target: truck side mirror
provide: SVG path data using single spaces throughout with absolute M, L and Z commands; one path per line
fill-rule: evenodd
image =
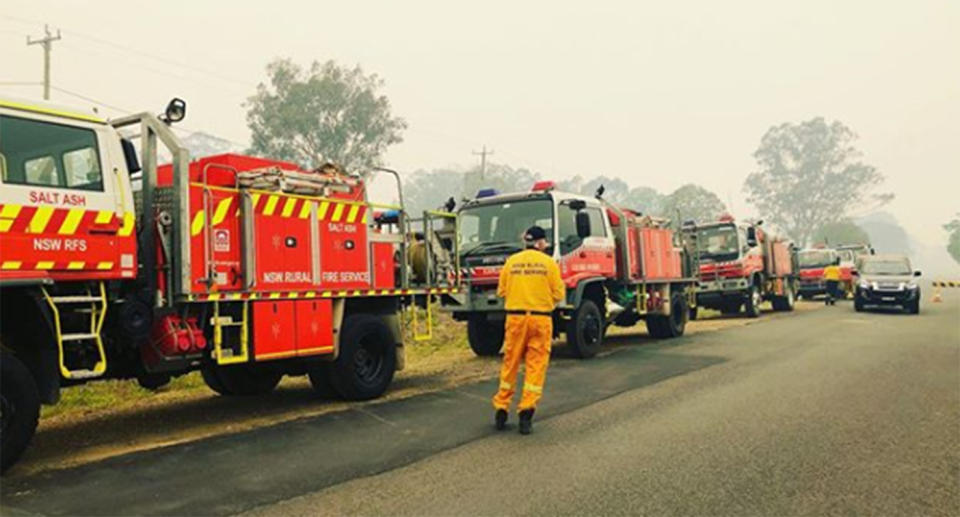
M 749 247 L 754 247 L 758 244 L 757 240 L 757 236 L 755 227 L 751 227 L 747 228 L 746 242 Z
M 136 150 L 132 142 L 126 138 L 122 138 L 120 142 L 129 174 L 133 174 L 142 170 L 137 155 Z
M 912 276 L 919 277 L 922 275 L 922 272 L 919 270 L 915 271 L 914 270 L 914 275 Z
M 577 233 L 578 237 L 582 239 L 589 237 L 591 234 L 591 227 L 589 213 L 582 211 L 578 211 L 575 216 Z

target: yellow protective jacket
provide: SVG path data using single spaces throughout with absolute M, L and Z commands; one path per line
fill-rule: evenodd
M 840 280 L 841 273 L 839 266 L 833 265 L 825 267 L 823 276 L 824 280 L 831 281 L 836 281 Z
M 565 296 L 565 287 L 561 278 L 559 267 L 553 259 L 541 251 L 530 249 L 512 255 L 501 270 L 498 287 L 498 296 L 505 299 L 505 308 L 509 311 L 551 312 Z

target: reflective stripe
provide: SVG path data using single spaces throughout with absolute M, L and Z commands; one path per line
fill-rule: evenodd
M 72 270 L 83 269 L 85 265 L 85 262 L 81 261 L 75 261 L 73 262 L 69 262 L 67 268 L 68 270 Z
M 304 219 L 308 218 L 310 214 L 312 203 L 312 201 L 304 201 L 299 214 L 299 218 Z
M 134 213 L 128 212 L 123 214 L 123 223 L 122 227 L 118 230 L 118 236 L 124 237 L 132 235 L 135 225 L 135 218 Z
M 97 269 L 102 270 L 109 270 L 113 268 L 113 262 L 99 262 L 97 266 Z
M 263 214 L 269 216 L 273 215 L 275 211 L 277 205 L 279 201 L 279 196 L 275 195 L 270 195 L 268 198 L 264 208 Z
M 220 201 L 217 206 L 215 210 L 211 225 L 214 226 L 218 225 L 224 221 L 226 217 L 232 202 L 232 198 L 228 197 Z
M 352 205 L 349 212 L 347 216 L 347 223 L 353 223 L 355 222 L 360 209 L 360 205 Z
M 104 124 L 105 120 L 91 115 L 55 109 L 37 105 L 19 103 L 6 100 L 0 100 L 0 106 L 23 111 L 27 111 L 49 115 L 86 121 Z
M 49 206 L 42 206 L 37 208 L 37 209 L 30 221 L 27 233 L 43 233 L 54 211 L 54 208 Z
M 77 228 L 83 217 L 85 210 L 76 208 L 68 210 L 68 213 L 60 227 L 58 233 L 62 235 L 71 235 L 76 232 Z
M 329 208 L 330 203 L 326 201 L 322 201 L 319 206 L 318 213 L 318 220 L 324 220 L 324 219 Z
M 36 264 L 36 269 L 39 270 L 47 270 L 52 269 L 54 265 L 54 261 L 41 261 Z
M 21 205 L 15 205 L 9 204 L 3 206 L 0 210 L 0 218 L 15 219 L 21 210 Z
M 0 269 L 7 270 L 16 270 L 20 268 L 23 262 L 17 261 L 5 261 L 0 264 Z
M 512 389 L 512 385 L 510 383 L 503 381 L 501 381 L 499 387 L 502 390 L 508 390 Z
M 288 198 L 285 203 L 281 212 L 281 216 L 285 218 L 289 218 L 293 213 L 297 203 L 297 198 Z
M 98 212 L 94 222 L 97 224 L 106 224 L 110 223 L 113 218 L 114 212 L 107 210 L 102 210 Z
M 528 391 L 536 393 L 542 393 L 543 388 L 540 386 L 527 383 L 525 383 L 524 386 L 524 391 Z
M 342 216 L 344 205 L 338 202 L 335 207 L 331 218 L 332 222 L 339 222 Z
M 200 234 L 203 228 L 205 217 L 204 210 L 200 210 L 196 213 L 191 225 L 191 235 L 196 236 Z

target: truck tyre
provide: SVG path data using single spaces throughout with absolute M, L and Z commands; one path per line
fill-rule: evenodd
M 748 317 L 753 318 L 759 317 L 761 312 L 760 306 L 762 302 L 762 297 L 759 289 L 755 284 L 749 288 L 746 298 L 744 301 L 745 312 Z
M 858 297 L 854 299 L 854 308 L 856 312 L 863 312 L 864 308 L 864 306 L 859 297 Z
M 567 342 L 575 356 L 583 359 L 595 356 L 602 345 L 605 329 L 603 318 L 597 305 L 593 300 L 584 299 L 572 316 L 566 327 L 566 334 Z
M 495 356 L 499 355 L 504 339 L 504 323 L 490 321 L 482 314 L 471 315 L 468 321 L 468 341 L 471 348 L 477 356 Z
M 795 297 L 793 289 L 790 285 L 785 285 L 785 295 L 776 297 L 772 300 L 774 310 L 779 311 L 793 311 L 795 306 Z
M 686 297 L 681 292 L 674 292 L 671 298 L 671 313 L 669 316 L 665 315 L 657 315 L 649 316 L 646 321 L 649 335 L 658 339 L 666 339 L 678 337 L 683 335 L 685 330 L 685 326 L 688 320 L 690 310 L 687 305 Z
M 330 363 L 319 363 L 308 368 L 308 376 L 314 391 L 317 395 L 324 399 L 332 400 L 339 399 L 340 395 L 334 388 L 330 380 Z
M 268 393 L 276 387 L 282 378 L 282 373 L 257 365 L 239 365 L 226 367 L 213 366 L 202 369 L 201 373 L 206 385 L 222 396 L 245 396 L 260 395 Z
M 392 381 L 396 368 L 397 361 L 395 340 L 389 326 L 382 317 L 372 314 L 353 314 L 346 317 L 341 332 L 338 358 L 328 366 L 329 382 L 339 395 L 348 400 L 366 400 L 376 398 L 384 393 Z
M 34 435 L 38 422 L 40 407 L 40 400 L 37 385 L 30 371 L 16 356 L 6 351 L 0 351 L 0 455 L 0 471 L 5 471 L 19 459 Z

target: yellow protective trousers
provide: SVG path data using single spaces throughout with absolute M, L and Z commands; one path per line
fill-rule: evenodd
M 508 410 L 516 389 L 515 384 L 521 362 L 525 365 L 524 383 L 521 400 L 518 407 L 519 411 L 535 408 L 542 395 L 552 344 L 552 317 L 543 315 L 519 314 L 509 314 L 506 319 L 504 345 L 505 350 L 501 369 L 499 389 L 493 399 L 493 404 L 496 409 Z

